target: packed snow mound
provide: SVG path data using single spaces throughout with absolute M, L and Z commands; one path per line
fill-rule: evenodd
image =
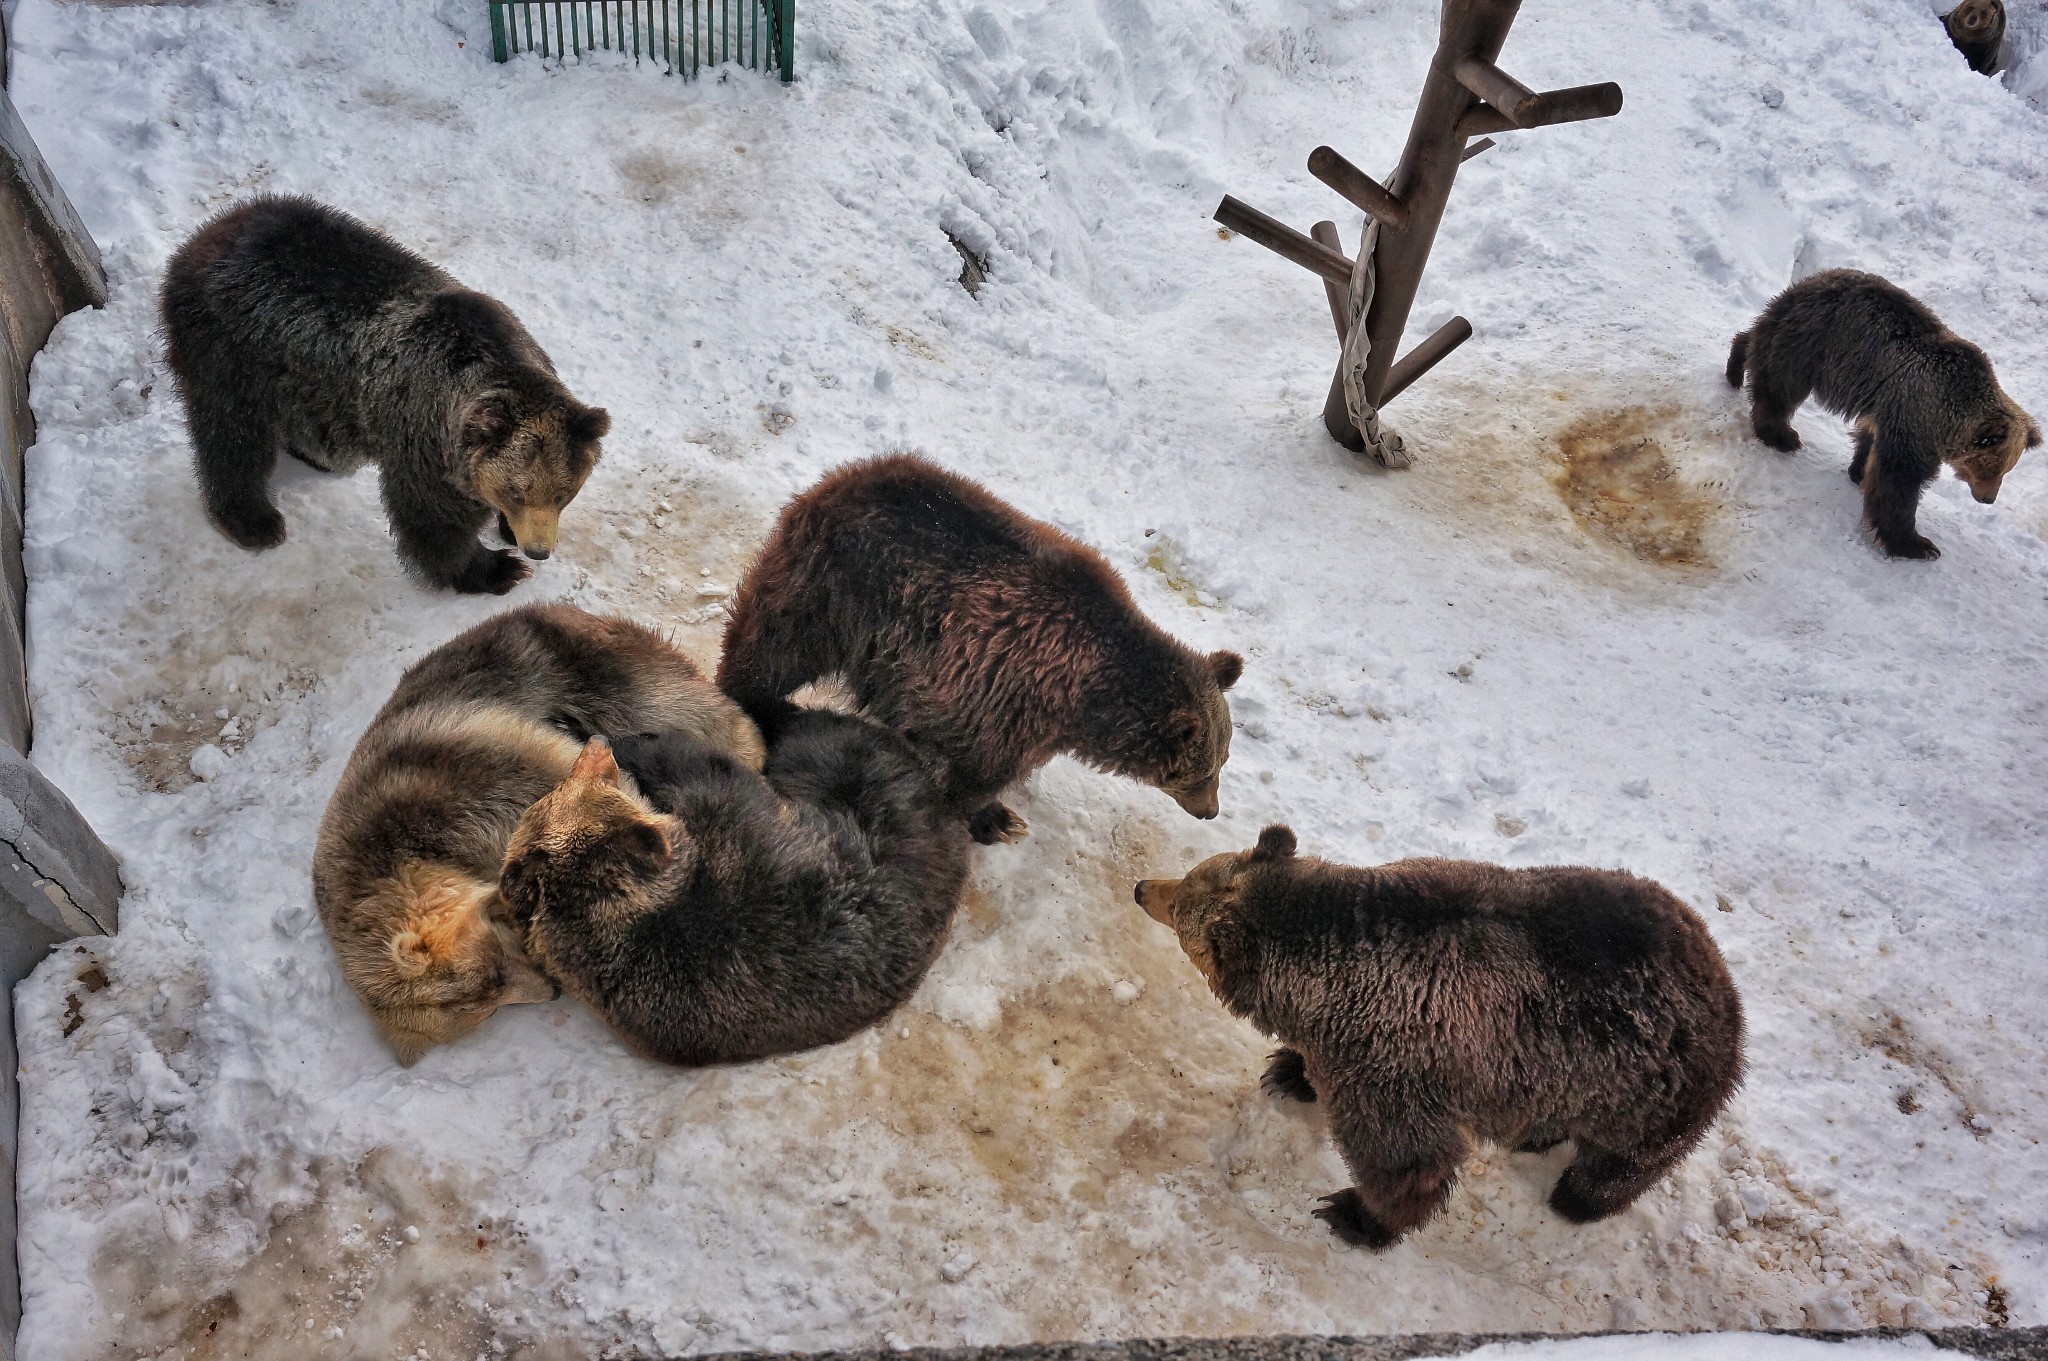
M 1616 120 L 1512 135 L 1464 169 L 1412 323 L 1418 335 L 1462 311 L 1476 337 L 1389 410 L 1417 465 L 1390 476 L 1332 446 L 1319 421 L 1335 348 L 1318 282 L 1210 221 L 1225 190 L 1293 222 L 1361 223 L 1303 169 L 1323 141 L 1371 169 L 1394 163 L 1435 34 L 1424 0 L 804 1 L 794 88 L 734 69 L 690 85 L 619 62 L 491 64 L 482 0 L 100 5 L 19 0 L 14 98 L 110 262 L 109 305 L 68 318 L 36 365 L 26 533 L 38 760 L 124 858 L 122 934 L 63 947 L 20 990 L 23 1356 L 566 1356 L 1162 1334 L 2043 1321 L 2048 1273 L 2048 955 L 2039 948 L 2048 812 L 2048 458 L 2029 454 L 1992 508 L 1944 479 L 1921 507 L 1938 564 L 1887 563 L 1865 540 L 1840 424 L 1809 410 L 1796 457 L 1759 447 L 1721 373 L 1729 337 L 1793 277 L 1843 264 L 1888 274 L 1989 350 L 2013 396 L 2048 417 L 2048 118 L 2001 82 L 1970 73 L 1919 0 L 1702 0 L 1683 6 L 1529 0 L 1502 62 L 1537 88 L 1617 79 L 1630 100 Z M 523 599 L 562 598 L 659 622 L 709 665 L 727 597 L 782 500 L 846 459 L 917 448 L 1103 549 L 1149 614 L 1193 645 L 1246 654 L 1221 820 L 1195 823 L 1159 794 L 1057 761 L 1020 793 L 1029 839 L 977 853 L 973 889 L 930 980 L 892 1022 L 834 1048 L 747 1067 L 681 1073 L 634 1059 L 570 1001 L 504 1011 L 472 1038 L 399 1070 L 341 980 L 309 900 L 318 819 L 348 751 L 405 664 L 503 604 L 421 592 L 392 554 L 372 479 L 279 473 L 288 542 L 252 557 L 205 524 L 152 300 L 168 253 L 210 213 L 252 192 L 307 192 L 372 221 L 516 309 L 578 395 L 613 412 L 605 456 Z M 1384 1256 L 1338 1250 L 1309 1211 L 1347 1179 L 1313 1111 L 1260 1096 L 1264 1040 L 1223 1012 L 1129 886 L 1252 841 L 1267 820 L 1291 822 L 1306 852 L 1365 864 L 1417 853 L 1624 867 L 1667 883 L 1703 913 L 1746 994 L 1751 1075 L 1709 1143 L 1626 1215 L 1579 1229 L 1542 1205 L 1563 1156 L 1482 1155 L 1439 1220 Z M 990 268 L 970 298 L 949 232 Z

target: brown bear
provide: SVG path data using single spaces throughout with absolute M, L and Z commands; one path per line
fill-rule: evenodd
M 244 548 L 264 550 L 284 541 L 287 528 L 267 489 L 280 449 L 320 470 L 348 475 L 370 461 L 379 464 L 382 496 L 401 558 L 425 582 L 467 593 L 505 593 L 531 571 L 509 552 L 484 546 L 477 536 L 491 521 L 532 560 L 547 559 L 556 545 L 559 516 L 596 464 L 610 416 L 576 400 L 558 378 L 550 360 L 510 311 L 353 217 L 303 197 L 262 197 L 234 206 L 202 226 L 171 258 L 160 297 L 168 360 L 186 409 L 196 471 L 207 513 L 222 533 Z
M 2002 0 L 1964 0 L 1943 18 L 1946 31 L 1956 49 L 1963 55 L 1972 70 L 1982 74 L 1995 73 L 2006 28 L 2006 15 Z
M 1848 476 L 1864 490 L 1866 520 L 1888 556 L 1923 559 L 1939 557 L 1939 549 L 1916 530 L 1916 507 L 1923 488 L 1947 462 L 1966 480 L 1979 503 L 1995 501 L 2003 476 L 2043 437 L 2034 422 L 2001 388 L 1982 349 L 1950 332 L 1927 307 L 1884 278 L 1851 270 L 1829 270 L 1795 283 L 1770 302 L 1751 329 L 1734 337 L 1726 368 L 1727 382 L 1739 389 L 1748 375 L 1754 434 L 1773 448 L 1790 453 L 1802 444 L 1789 419 L 1806 397 L 1856 422 L 1855 451 Z
M 1743 1074 L 1743 1015 L 1738 992 L 1704 924 L 1667 889 L 1624 872 L 1569 867 L 1512 869 L 1481 863 L 1419 858 L 1363 869 L 1298 856 L 1291 829 L 1269 825 L 1252 850 L 1210 857 L 1181 880 L 1141 880 L 1134 896 L 1151 917 L 1175 929 L 1183 949 L 1226 1007 L 1287 1046 L 1274 1053 L 1263 1084 L 1272 1092 L 1325 1105 L 1333 1138 L 1356 1183 L 1325 1198 L 1316 1212 L 1344 1242 L 1382 1250 L 1442 1209 L 1474 1136 L 1532 1153 L 1571 1138 L 1576 1152 L 1549 1200 L 1565 1219 L 1587 1223 L 1621 1211 L 1681 1160 L 1709 1128 Z
M 1243 660 L 1233 652 L 1196 653 L 1140 614 L 1120 577 L 1096 551 L 1007 505 L 977 484 L 913 455 L 893 455 L 844 466 L 789 503 L 734 599 L 717 680 L 765 729 L 772 729 L 791 691 L 835 675 L 847 684 L 862 712 L 907 737 L 929 756 L 937 782 L 983 844 L 1017 839 L 1026 825 L 995 797 L 1060 752 L 1162 789 L 1196 818 L 1217 816 L 1219 772 L 1228 757 L 1232 720 L 1223 694 L 1239 677 Z
M 555 990 L 528 960 L 498 893 L 496 882 L 507 842 L 527 808 L 567 778 L 587 737 L 660 728 L 685 731 L 759 770 L 765 747 L 749 719 L 668 642 L 630 621 L 595 616 L 562 604 L 510 610 L 454 638 L 410 667 L 354 749 L 325 812 L 312 868 L 315 901 L 345 976 L 404 1065 L 470 1032 L 502 1005 L 547 1000 Z
M 564 783 L 527 810 L 509 844 L 498 884 L 534 959 L 639 1053 L 686 1066 L 746 1061 L 837 1042 L 882 1019 L 912 994 L 945 941 L 966 880 L 969 837 L 903 738 L 852 715 L 807 711 L 791 716 L 776 733 L 764 773 L 756 773 L 693 737 L 676 731 L 621 738 L 614 750 L 593 737 Z

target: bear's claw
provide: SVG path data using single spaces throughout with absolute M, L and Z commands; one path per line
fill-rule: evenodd
M 1317 1102 L 1317 1092 L 1306 1074 L 1305 1059 L 1296 1051 L 1284 1047 L 1269 1054 L 1269 1062 L 1260 1084 L 1264 1091 L 1275 1097 L 1309 1103 Z
M 968 819 L 971 836 L 979 844 L 988 845 L 1013 843 L 1023 838 L 1028 832 L 1028 822 L 1000 803 L 990 803 L 975 811 Z
M 1320 1207 L 1311 1213 L 1326 1224 L 1337 1237 L 1348 1245 L 1378 1251 L 1391 1246 L 1396 1237 L 1386 1230 L 1364 1205 L 1356 1189 L 1349 1187 L 1321 1198 Z

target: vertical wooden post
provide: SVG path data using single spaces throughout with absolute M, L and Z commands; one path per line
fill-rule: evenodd
M 1498 57 L 1521 0 L 1444 0 L 1438 49 L 1430 67 L 1400 163 L 1386 188 L 1409 209 L 1404 227 L 1381 221 L 1376 256 L 1376 287 L 1365 321 L 1372 348 L 1365 379 L 1365 396 L 1376 406 L 1381 404 L 1399 344 L 1464 151 L 1466 136 L 1458 130 L 1459 121 L 1480 100 L 1456 78 L 1456 63 L 1473 56 L 1490 64 Z M 1365 447 L 1347 406 L 1340 367 L 1332 383 L 1325 409 L 1325 427 L 1338 442 L 1355 451 Z

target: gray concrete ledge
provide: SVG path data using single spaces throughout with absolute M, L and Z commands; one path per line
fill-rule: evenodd
M 1117 1342 L 1032 1344 L 983 1348 L 915 1348 L 904 1351 L 864 1350 L 805 1353 L 732 1352 L 718 1355 L 730 1358 L 805 1357 L 820 1361 L 1408 1361 L 1412 1358 L 1454 1357 L 1492 1343 L 1555 1341 L 1626 1334 L 1475 1334 L 1433 1333 L 1369 1337 L 1279 1336 L 1208 1339 L 1143 1339 Z M 1797 1337 L 1833 1343 L 1890 1340 L 1927 1341 L 1939 1350 L 1997 1361 L 2035 1361 L 2048 1358 L 2048 1327 L 2001 1329 L 1958 1328 L 1927 1330 L 1888 1328 L 1858 1331 L 1768 1330 L 1768 1335 Z

